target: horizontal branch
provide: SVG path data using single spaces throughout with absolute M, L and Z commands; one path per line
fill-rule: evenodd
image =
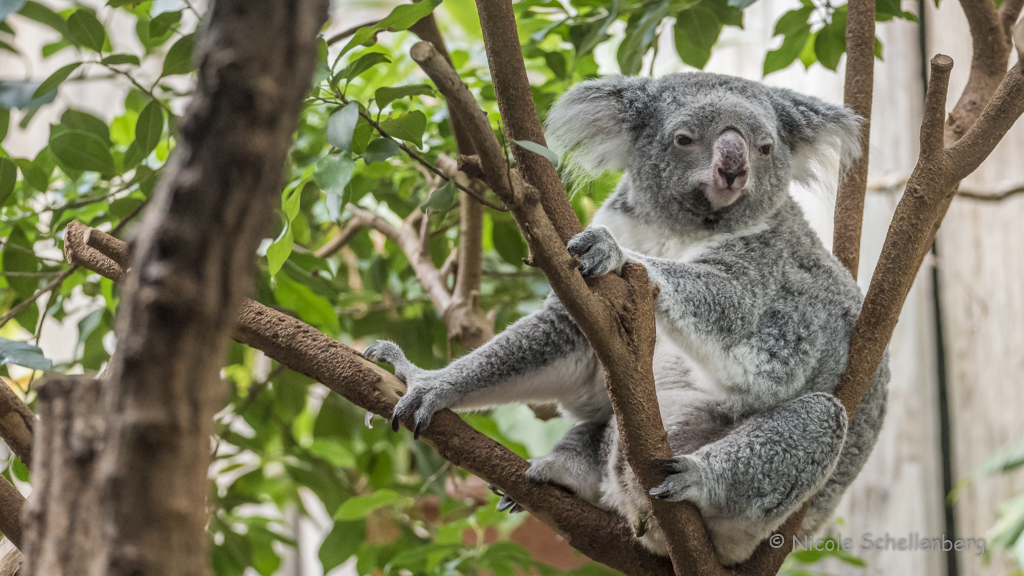
M 433 446 L 442 457 L 495 485 L 565 538 L 573 546 L 591 558 L 630 575 L 664 574 L 670 571 L 667 560 L 651 555 L 632 538 L 630 529 L 622 518 L 610 512 L 602 510 L 551 485 L 531 482 L 524 476 L 529 464 L 506 448 L 475 430 L 450 411 L 446 409 L 435 416 L 429 428 L 420 436 Z M 395 400 L 406 387 L 393 375 L 356 352 L 301 321 L 251 300 L 246 300 L 242 305 L 233 337 L 238 341 L 260 350 L 276 361 L 323 384 L 361 408 L 389 419 Z M 73 257 L 83 262 L 94 263 L 99 259 L 87 253 L 96 249 L 83 243 L 80 236 L 72 234 L 69 250 Z

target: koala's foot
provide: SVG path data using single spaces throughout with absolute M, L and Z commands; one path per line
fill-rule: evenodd
M 388 341 L 380 341 L 367 348 L 363 353 L 368 359 L 377 360 L 391 364 L 395 369 L 395 375 L 408 386 L 408 390 L 397 403 L 393 411 L 391 422 L 393 431 L 397 431 L 401 423 L 413 418 L 414 439 L 418 439 L 420 431 L 428 426 L 434 414 L 451 406 L 455 400 L 449 388 L 438 382 L 433 372 L 424 370 L 412 364 L 397 345 Z
M 526 473 L 527 478 L 532 481 L 552 484 L 560 487 L 580 497 L 593 503 L 600 499 L 600 470 L 594 468 L 593 463 L 583 461 L 578 455 L 562 452 L 554 452 L 545 456 L 531 459 L 529 468 Z
M 503 493 L 492 484 L 488 484 L 488 488 L 496 495 L 500 496 L 500 499 L 497 505 L 497 511 L 504 511 L 508 510 L 510 514 L 523 512 L 524 510 L 521 506 L 512 500 L 508 495 Z
M 681 456 L 676 458 L 655 460 L 651 463 L 654 469 L 671 473 L 664 482 L 650 491 L 650 495 L 656 498 L 672 501 L 689 501 L 700 506 L 706 502 L 706 487 L 701 470 L 701 466 L 696 460 L 689 456 Z
M 626 261 L 626 257 L 609 231 L 603 227 L 591 227 L 571 238 L 567 246 L 568 251 L 579 259 L 579 269 L 582 276 L 586 277 L 599 276 L 612 272 L 619 272 Z

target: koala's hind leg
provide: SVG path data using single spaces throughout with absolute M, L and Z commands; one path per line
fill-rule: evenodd
M 741 421 L 725 436 L 691 453 L 656 462 L 657 466 L 671 473 L 664 483 L 651 491 L 652 496 L 674 501 L 687 500 L 697 505 L 705 517 L 720 559 L 727 565 L 744 560 L 764 538 L 825 484 L 837 463 L 847 431 L 847 416 L 841 404 L 831 393 L 810 393 Z
M 535 481 L 551 483 L 567 489 L 583 499 L 595 504 L 599 502 L 602 481 L 609 452 L 607 432 L 611 420 L 581 422 L 568 431 L 548 455 L 531 459 L 531 466 L 526 474 L 528 478 Z

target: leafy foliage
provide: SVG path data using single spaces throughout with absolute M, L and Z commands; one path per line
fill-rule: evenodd
M 152 194 L 175 144 L 179 115 L 187 102 L 201 15 L 187 2 L 111 0 L 99 10 L 24 0 L 0 0 L 0 49 L 18 54 L 25 21 L 46 27 L 46 43 L 38 57 L 46 64 L 56 53 L 71 61 L 41 80 L 0 80 L 0 146 L 16 127 L 49 134 L 44 147 L 34 152 L 0 147 L 0 310 L 9 311 L 34 298 L 0 328 L 0 376 L 32 400 L 31 384 L 45 371 L 97 373 L 109 358 L 120 287 L 85 270 L 77 269 L 50 290 L 42 290 L 70 268 L 62 260 L 63 230 L 71 219 L 105 230 L 130 223 Z M 361 229 L 341 251 L 322 257 L 316 253 L 343 228 L 355 203 L 395 224 L 419 207 L 428 213 L 428 248 L 435 267 L 449 259 L 459 242 L 457 187 L 432 173 L 441 153 L 454 157 L 456 148 L 444 104 L 407 55 L 416 38 L 404 30 L 435 10 L 459 74 L 486 111 L 501 141 L 498 113 L 473 2 L 428 0 L 395 7 L 387 16 L 331 46 L 321 39 L 318 66 L 289 157 L 278 220 L 261 246 L 255 297 L 358 349 L 382 336 L 398 342 L 417 365 L 438 368 L 450 359 L 447 330 L 398 245 L 376 232 Z M 318 553 L 325 572 L 355 557 L 359 573 L 468 574 L 561 573 L 536 561 L 508 538 L 525 517 L 497 513 L 490 493 L 469 497 L 451 488 L 466 477 L 408 434 L 364 425 L 364 414 L 317 384 L 274 363 L 253 350 L 233 342 L 223 370 L 232 394 L 217 417 L 211 525 L 212 559 L 217 575 L 234 576 L 250 568 L 265 576 L 277 571 L 283 550 L 296 545 L 288 515 L 327 515 L 332 525 Z M 754 0 L 660 0 L 630 3 L 620 0 L 524 0 L 515 4 L 522 45 L 540 115 L 572 84 L 598 75 L 598 50 L 604 50 L 623 73 L 640 74 L 664 34 L 670 34 L 679 61 L 697 69 L 706 66 L 725 30 L 743 27 L 743 12 Z M 482 308 L 496 312 L 498 330 L 540 306 L 549 289 L 541 274 L 523 264 L 527 247 L 510 214 L 489 210 L 484 215 Z M 845 7 L 806 1 L 775 24 L 783 45 L 765 56 L 765 74 L 800 61 L 835 69 L 844 50 Z M 569 425 L 560 419 L 541 423 L 526 407 L 507 407 L 465 419 L 526 458 L 546 453 Z M 98 76 L 119 90 L 118 100 L 100 110 L 68 108 L 48 128 L 34 117 L 41 106 L 67 106 L 69 82 Z M 585 222 L 617 183 L 613 175 L 570 188 L 573 208 Z M 67 357 L 47 359 L 37 345 L 54 321 L 77 327 L 77 340 Z M 912 18 L 895 0 L 878 0 L 879 19 Z M 112 33 L 106 25 L 114 15 L 134 19 L 133 39 Z M 4 474 L 28 482 L 28 470 L 13 456 Z M 519 144 L 559 165 L 557 156 L 534 142 Z M 606 574 L 608 569 L 590 564 L 574 574 Z

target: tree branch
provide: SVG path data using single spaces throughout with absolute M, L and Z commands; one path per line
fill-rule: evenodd
M 0 530 L 14 546 L 21 550 L 23 545 L 21 519 L 26 500 L 17 489 L 5 478 L 0 478 Z
M 459 172 L 455 162 L 443 154 L 438 158 L 439 168 L 449 179 L 454 179 L 463 192 L 463 200 L 460 204 L 460 228 L 457 271 L 452 304 L 444 313 L 449 339 L 457 341 L 469 350 L 478 348 L 494 336 L 495 314 L 485 314 L 478 305 L 482 266 L 483 238 L 483 206 L 477 202 L 468 200 L 471 195 L 465 191 L 472 189 L 479 198 L 485 197 L 486 187 L 479 181 L 469 182 L 467 178 Z M 431 43 L 442 57 L 452 63 L 432 12 L 409 29 L 423 40 Z M 457 146 L 457 154 L 474 155 L 476 151 L 473 141 L 469 136 L 460 117 L 449 108 L 449 121 Z
M 27 468 L 32 469 L 32 440 L 35 422 L 35 416 L 25 404 L 5 382 L 0 381 L 0 436 Z
M 339 232 L 322 246 L 315 251 L 314 255 L 319 258 L 328 258 L 333 255 L 343 247 L 349 243 L 359 231 L 367 226 L 367 222 L 358 216 L 353 216 Z
M 476 0 L 494 89 L 507 135 L 511 140 L 527 140 L 546 146 L 544 134 L 535 109 L 532 93 L 524 62 L 511 0 Z M 555 168 L 546 158 L 526 150 L 512 142 L 511 146 L 514 157 L 527 183 L 538 190 L 544 210 L 564 244 L 573 236 L 583 230 L 574 211 L 566 200 L 564 188 Z
M 651 458 L 668 458 L 672 455 L 661 418 L 654 384 L 652 367 L 654 340 L 653 302 L 655 287 L 648 282 L 644 267 L 627 263 L 622 278 L 610 275 L 584 281 L 577 270 L 575 261 L 565 249 L 563 238 L 567 230 L 557 230 L 541 205 L 542 195 L 515 170 L 510 169 L 485 115 L 450 64 L 428 43 L 422 42 L 412 47 L 411 54 L 435 83 L 453 110 L 458 110 L 479 154 L 479 164 L 485 180 L 513 213 L 529 245 L 534 263 L 543 270 L 556 294 L 591 343 L 604 368 L 606 385 L 618 420 L 621 446 L 641 486 L 647 492 L 664 481 L 664 473 L 654 471 L 649 465 Z M 695 507 L 688 503 L 671 503 L 648 496 L 648 501 L 654 516 L 665 535 L 676 573 L 695 568 L 698 574 L 719 574 L 724 572 L 715 555 L 705 528 Z M 559 201 L 572 212 L 562 194 Z M 573 212 L 576 230 L 581 227 Z
M 403 223 L 401 227 L 395 227 L 381 217 L 351 203 L 347 208 L 369 227 L 379 231 L 397 244 L 404 252 L 417 278 L 426 290 L 437 310 L 442 314 L 452 305 L 452 298 L 447 288 L 445 280 L 433 263 L 431 256 L 421 241 L 417 228 L 426 216 L 418 210 L 414 211 Z
M 833 253 L 856 280 L 858 270 L 864 207 L 868 174 L 870 127 L 874 70 L 875 34 L 875 21 L 876 9 L 874 0 L 851 0 L 848 5 L 848 16 L 846 32 L 847 58 L 844 93 L 844 104 L 864 119 L 861 131 L 861 157 L 842 177 L 837 197 L 835 212 L 835 230 L 833 244 Z
M 529 464 L 504 447 L 475 430 L 449 410 L 437 414 L 429 427 L 420 434 L 446 459 L 495 485 L 567 539 L 570 544 L 591 558 L 632 576 L 668 574 L 672 572 L 666 560 L 649 554 L 633 538 L 623 519 L 613 513 L 599 509 L 553 486 L 531 482 L 524 476 Z M 393 375 L 356 352 L 299 320 L 247 299 L 240 310 L 233 336 L 238 341 L 260 350 L 283 365 L 318 381 L 358 406 L 389 419 L 399 392 L 404 392 L 405 386 Z M 70 250 L 74 257 L 84 262 L 96 262 L 96 257 L 78 253 L 98 250 L 83 243 L 80 236 L 72 236 Z

